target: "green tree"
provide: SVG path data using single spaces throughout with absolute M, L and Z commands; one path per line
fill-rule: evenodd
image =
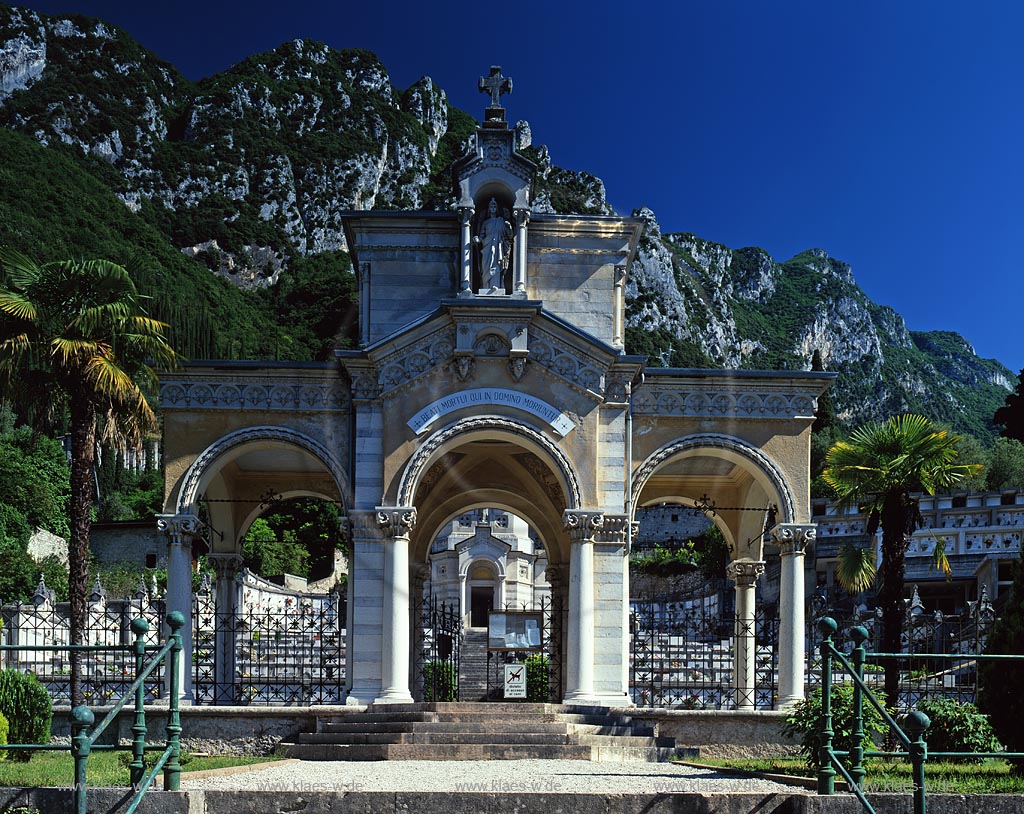
M 1007 395 L 1003 406 L 996 410 L 993 418 L 996 424 L 1001 424 L 1004 428 L 1001 433 L 1002 437 L 1024 441 L 1024 369 L 1022 369 L 1018 377 L 1018 383 L 1014 391 Z
M 924 491 L 933 494 L 939 489 L 954 487 L 979 471 L 978 464 L 957 464 L 959 437 L 938 427 L 925 417 L 907 414 L 864 426 L 853 432 L 848 441 L 837 442 L 828 452 L 823 478 L 835 490 L 841 505 L 859 504 L 868 515 L 866 532 L 872 536 L 880 527 L 882 532 L 882 558 L 878 601 L 882 614 L 882 651 L 899 652 L 901 648 L 905 555 L 910 535 L 922 523 L 917 492 Z M 898 690 L 898 665 L 891 663 L 886 666 L 885 689 L 888 706 L 895 706 Z
M 998 438 L 991 454 L 990 463 L 987 475 L 987 488 L 993 490 L 1024 487 L 1024 444 L 1020 440 L 1009 438 Z
M 104 417 L 104 434 L 128 444 L 138 444 L 144 432 L 155 429 L 156 418 L 136 380 L 152 382 L 156 379 L 147 363 L 169 368 L 177 364 L 177 356 L 164 338 L 165 325 L 143 314 L 131 273 L 123 267 L 104 260 L 60 261 L 39 264 L 10 248 L 0 249 L 0 377 L 10 393 L 43 424 L 67 410 L 71 438 L 69 575 L 71 643 L 82 644 L 87 607 L 90 521 L 93 503 L 93 475 L 99 418 Z M 80 660 L 72 656 L 71 704 L 82 703 Z
M 285 530 L 280 533 L 276 532 L 262 516 L 252 523 L 243 540 L 242 553 L 245 564 L 248 568 L 264 577 L 279 576 L 286 573 L 304 577 L 308 575 L 308 553 L 304 547 L 297 542 L 295 531 Z

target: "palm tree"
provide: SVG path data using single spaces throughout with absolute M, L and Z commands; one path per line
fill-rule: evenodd
M 841 505 L 858 503 L 868 516 L 866 532 L 873 536 L 880 526 L 882 533 L 882 553 L 878 602 L 882 612 L 882 651 L 899 652 L 901 648 L 903 606 L 902 599 L 905 556 L 910 536 L 922 523 L 917 492 L 935 493 L 937 489 L 949 489 L 980 470 L 980 464 L 955 464 L 960 438 L 937 426 L 925 417 L 907 414 L 865 426 L 855 431 L 848 440 L 835 443 L 826 454 L 823 478 L 836 492 Z M 855 557 L 849 557 L 842 580 L 851 579 L 847 586 L 862 589 L 870 583 L 874 565 L 872 558 L 860 556 L 861 569 Z M 897 663 L 886 664 L 885 689 L 888 705 L 895 706 L 897 700 L 899 672 Z
M 163 336 L 167 326 L 143 314 L 129 270 L 104 260 L 50 262 L 40 265 L 15 250 L 0 247 L 0 381 L 40 423 L 68 416 L 71 440 L 69 574 L 71 644 L 83 644 L 88 586 L 89 541 L 97 431 L 102 417 L 105 435 L 120 443 L 139 445 L 143 434 L 156 428 L 156 418 L 135 378 L 156 380 L 148 364 L 173 368 L 178 358 Z M 82 703 L 80 662 L 73 653 L 71 679 L 72 705 Z

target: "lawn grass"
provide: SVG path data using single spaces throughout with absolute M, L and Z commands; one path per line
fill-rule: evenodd
M 0 762 L 0 787 L 70 786 L 73 782 L 73 760 L 69 752 L 40 752 L 33 755 L 27 763 L 8 758 Z M 129 785 L 129 770 L 118 753 L 104 751 L 91 754 L 87 764 L 87 785 L 100 787 Z M 276 759 L 272 757 L 222 755 L 206 757 L 192 756 L 182 768 L 186 772 L 252 764 Z
M 941 761 L 930 761 L 925 764 L 925 785 L 927 793 L 1002 794 L 1024 794 L 1024 775 L 1014 774 L 1007 760 L 986 760 L 980 763 Z M 868 759 L 865 763 L 866 771 L 865 790 L 869 792 L 910 792 L 913 788 L 910 763 L 905 760 Z M 814 777 L 817 769 L 809 769 L 802 758 L 777 758 L 773 759 L 709 759 L 699 761 L 710 766 L 718 766 L 746 771 Z

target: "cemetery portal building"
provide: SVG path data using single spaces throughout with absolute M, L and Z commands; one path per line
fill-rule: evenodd
M 809 514 L 809 443 L 816 402 L 832 376 L 820 373 L 658 369 L 624 352 L 625 279 L 644 226 L 637 218 L 532 213 L 534 165 L 516 151 L 515 135 L 499 105 L 500 68 L 481 84 L 493 97 L 467 153 L 451 167 L 458 203 L 455 212 L 349 212 L 343 223 L 359 286 L 359 350 L 339 352 L 332 363 L 196 363 L 163 377 L 165 508 L 157 523 L 169 539 L 168 609 L 190 614 L 193 544 L 200 539 L 217 574 L 218 602 L 240 566 L 241 539 L 260 511 L 260 495 L 317 496 L 340 504 L 351 545 L 346 628 L 347 704 L 419 701 L 413 653 L 423 632 L 417 611 L 430 580 L 431 546 L 444 529 L 473 509 L 497 510 L 524 521 L 546 558 L 546 579 L 559 616 L 552 656 L 562 665 L 552 697 L 569 704 L 621 706 L 629 704 L 629 558 L 638 506 L 715 503 L 714 521 L 729 544 L 737 620 L 734 679 L 735 707 L 753 708 L 755 590 L 768 558 L 781 557 L 779 706 L 803 698 L 804 554 L 816 535 Z M 496 576 L 495 608 L 511 579 L 499 554 L 483 548 L 477 562 L 462 563 L 464 586 L 479 563 Z M 462 613 L 470 620 L 466 588 Z

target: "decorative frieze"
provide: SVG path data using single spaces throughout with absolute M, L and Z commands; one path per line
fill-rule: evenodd
M 316 382 L 289 382 L 285 380 L 271 384 L 264 380 L 259 382 L 178 379 L 170 378 L 162 382 L 160 389 L 161 406 L 165 409 L 222 410 L 249 410 L 327 412 L 345 411 L 349 409 L 349 396 L 342 383 Z
M 804 554 L 806 547 L 813 544 L 816 538 L 817 528 L 816 524 L 779 524 L 770 530 L 770 535 L 773 542 L 780 546 L 780 553 L 784 556 L 796 554 Z
M 734 387 L 715 389 L 713 382 L 702 380 L 698 382 L 660 386 L 646 386 L 633 396 L 633 413 L 637 415 L 677 416 L 701 418 L 737 418 L 782 419 L 813 418 L 816 407 L 816 395 L 811 393 L 784 393 Z
M 382 393 L 386 393 L 445 363 L 454 356 L 455 344 L 454 330 L 449 327 L 442 332 L 433 334 L 381 361 L 378 382 Z
M 531 338 L 529 348 L 530 360 L 545 368 L 572 385 L 594 394 L 603 395 L 604 385 L 604 374 L 590 360 L 582 358 L 576 351 L 565 346 L 548 336 Z

